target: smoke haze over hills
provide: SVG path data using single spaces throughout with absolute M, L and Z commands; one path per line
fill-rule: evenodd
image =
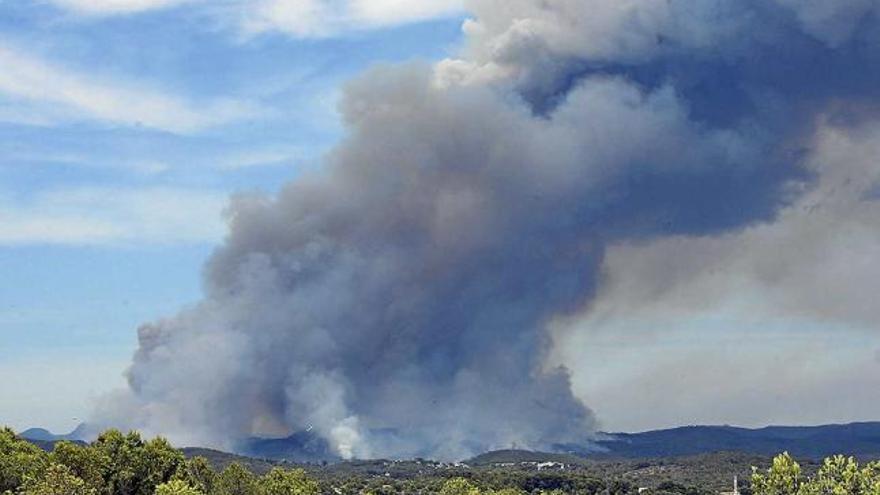
M 553 449 L 555 445 L 588 443 L 597 427 L 593 412 L 573 393 L 569 370 L 548 363 L 554 343 L 548 326 L 586 312 L 603 288 L 607 249 L 622 244 L 641 246 L 667 239 L 712 239 L 770 221 L 827 184 L 831 171 L 810 160 L 816 138 L 832 129 L 845 135 L 874 117 L 880 89 L 880 6 L 874 1 L 821 2 L 763 1 L 475 0 L 468 4 L 474 18 L 465 23 L 466 44 L 460 56 L 435 65 L 411 64 L 375 68 L 348 85 L 341 107 L 348 133 L 321 168 L 291 182 L 277 197 L 240 196 L 228 210 L 229 234 L 205 268 L 205 299 L 176 315 L 139 328 L 140 345 L 128 374 L 129 388 L 102 400 L 93 422 L 168 434 L 179 443 L 232 447 L 246 438 L 314 429 L 342 457 L 413 456 L 459 458 L 496 448 Z M 638 268 L 660 287 L 676 276 L 663 272 L 664 257 L 637 252 Z M 875 202 L 878 195 L 859 189 L 856 201 Z

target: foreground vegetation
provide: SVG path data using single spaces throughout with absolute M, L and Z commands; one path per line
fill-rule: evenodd
M 11 429 L 0 429 L 0 494 L 44 495 L 313 495 L 320 493 L 318 483 L 306 474 L 304 470 L 275 468 L 258 478 L 239 464 L 232 464 L 218 473 L 214 471 L 204 458 L 197 457 L 189 459 L 162 438 L 146 441 L 136 432 L 125 434 L 115 430 L 105 432 L 89 446 L 65 441 L 57 443 L 50 454 L 34 445 L 17 437 Z
M 92 444 L 57 442 L 50 453 L 16 436 L 10 429 L 0 429 L 0 495 L 381 495 L 404 494 L 473 495 L 526 495 L 602 494 L 701 495 L 717 494 L 736 473 L 744 479 L 749 466 L 768 464 L 771 459 L 730 453 L 646 461 L 589 461 L 571 456 L 552 456 L 529 460 L 528 453 L 512 452 L 483 456 L 471 465 L 438 463 L 419 459 L 411 461 L 361 461 L 325 466 L 295 466 L 282 462 L 250 459 L 197 448 L 211 459 L 189 453 L 189 458 L 161 438 L 145 440 L 136 432 L 126 434 L 113 430 L 105 432 Z M 769 470 L 754 470 L 751 478 L 740 485 L 742 495 L 880 495 L 880 462 L 860 466 L 854 459 L 840 456 L 827 459 L 821 464 L 800 465 L 785 453 L 773 459 Z
M 804 476 L 800 466 L 788 453 L 776 456 L 767 472 L 755 471 L 752 477 L 752 488 L 755 495 L 880 495 L 880 462 L 873 462 L 861 467 L 853 457 L 837 456 L 826 459 L 814 476 Z

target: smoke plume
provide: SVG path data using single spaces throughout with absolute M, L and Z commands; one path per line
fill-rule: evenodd
M 312 428 L 345 457 L 422 455 L 456 459 L 485 449 L 515 446 L 540 449 L 587 442 L 595 428 L 594 414 L 571 392 L 568 370 L 545 364 L 553 343 L 546 329 L 553 321 L 584 311 L 600 287 L 605 248 L 623 242 L 639 244 L 670 236 L 705 237 L 768 221 L 813 185 L 811 169 L 802 163 L 819 119 L 861 119 L 872 112 L 880 89 L 880 30 L 877 1 L 709 0 L 474 0 L 468 5 L 474 17 L 465 23 L 466 44 L 460 57 L 434 65 L 414 64 L 373 69 L 348 86 L 341 107 L 348 133 L 320 170 L 295 179 L 275 197 L 238 197 L 229 209 L 229 235 L 205 268 L 205 298 L 198 305 L 139 329 L 140 345 L 128 375 L 130 389 L 106 400 L 98 418 L 167 434 L 177 441 L 227 446 L 252 435 L 279 435 Z

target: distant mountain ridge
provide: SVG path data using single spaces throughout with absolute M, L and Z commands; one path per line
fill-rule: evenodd
M 309 431 L 302 431 L 285 438 L 251 438 L 240 443 L 236 449 L 236 453 L 253 457 L 275 460 L 283 460 L 308 463 L 325 462 L 337 462 L 342 459 L 335 453 L 327 440 Z
M 19 437 L 29 440 L 47 442 L 54 442 L 66 440 L 71 441 L 86 441 L 88 436 L 88 426 L 84 423 L 80 423 L 74 430 L 66 434 L 54 434 L 43 428 L 31 428 L 18 433 Z
M 735 452 L 760 455 L 773 455 L 786 451 L 801 458 L 818 459 L 836 454 L 842 454 L 880 458 L 880 421 L 838 425 L 804 426 L 773 426 L 755 429 L 726 426 L 689 426 L 636 433 L 599 433 L 599 439 L 588 445 L 558 445 L 555 454 L 572 454 L 585 459 L 678 457 L 721 452 Z M 240 454 L 269 459 L 302 462 L 335 461 L 339 460 L 325 440 L 311 433 L 301 432 L 289 437 L 277 439 L 249 439 L 238 449 Z M 495 451 L 497 459 L 521 458 L 523 451 Z M 559 461 L 557 457 L 544 455 L 539 457 Z
M 816 459 L 836 454 L 844 454 L 866 457 L 875 456 L 880 457 L 880 421 L 859 423 L 812 426 L 774 426 L 752 429 L 729 426 L 690 426 L 637 433 L 620 433 L 608 434 L 607 438 L 594 442 L 602 451 L 577 452 L 590 457 L 601 457 L 644 458 L 691 455 L 724 451 L 769 455 L 787 451 L 795 456 Z
M 559 445 L 547 459 L 560 460 L 559 454 L 572 454 L 585 459 L 678 457 L 721 452 L 736 452 L 760 455 L 772 455 L 785 451 L 801 458 L 818 459 L 836 454 L 843 454 L 866 458 L 880 458 L 880 422 L 863 422 L 850 424 L 811 426 L 773 426 L 755 429 L 726 426 L 689 426 L 636 433 L 601 433 L 598 440 L 589 445 Z M 251 438 L 240 443 L 235 453 L 255 458 L 309 463 L 341 461 L 326 440 L 311 432 L 299 432 L 285 438 Z M 88 428 L 81 424 L 75 431 L 64 435 L 55 435 L 43 429 L 35 428 L 23 431 L 19 435 L 36 443 L 48 446 L 59 440 L 83 441 Z M 478 456 L 481 462 L 509 462 L 523 457 L 525 451 L 500 450 Z M 530 453 L 531 457 L 542 458 L 541 453 Z

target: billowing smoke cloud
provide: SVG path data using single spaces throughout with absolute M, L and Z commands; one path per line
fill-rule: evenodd
M 570 363 L 575 396 L 587 397 L 605 422 L 603 428 L 630 430 L 704 422 L 747 425 L 840 423 L 871 420 L 880 406 L 880 359 L 880 308 L 876 303 L 880 242 L 880 121 L 821 122 L 803 162 L 815 178 L 809 191 L 781 210 L 774 221 L 711 237 L 670 236 L 639 243 L 620 243 L 606 250 L 602 289 L 586 314 L 557 326 L 552 362 Z
M 142 327 L 127 391 L 107 400 L 98 418 L 167 434 L 181 442 L 232 445 L 241 438 L 312 428 L 345 457 L 424 455 L 451 459 L 489 448 L 517 446 L 542 449 L 588 441 L 596 423 L 590 410 L 572 395 L 568 370 L 546 365 L 552 342 L 547 325 L 587 309 L 598 288 L 606 246 L 641 243 L 671 236 L 704 237 L 770 220 L 811 186 L 813 173 L 802 161 L 819 118 L 856 118 L 853 108 L 868 114 L 880 88 L 880 32 L 875 1 L 481 0 L 470 2 L 475 18 L 465 24 L 468 43 L 460 60 L 373 69 L 348 87 L 341 107 L 349 133 L 320 171 L 296 179 L 275 198 L 241 197 L 229 209 L 230 234 L 206 267 L 206 299 L 176 316 Z

